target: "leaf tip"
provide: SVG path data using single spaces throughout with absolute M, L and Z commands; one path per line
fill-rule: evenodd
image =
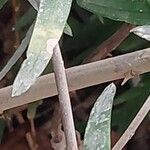
M 22 95 L 21 94 L 26 92 L 28 90 L 26 89 L 23 90 L 20 86 L 20 88 L 17 88 L 13 85 L 12 93 L 11 96 L 14 97 Z
M 150 25 L 144 25 L 142 26 L 138 26 L 130 30 L 130 32 L 132 32 L 140 37 L 145 39 L 149 41 L 150 41 Z
M 116 85 L 113 83 L 112 83 L 105 88 L 110 89 L 111 89 L 114 94 L 116 91 Z

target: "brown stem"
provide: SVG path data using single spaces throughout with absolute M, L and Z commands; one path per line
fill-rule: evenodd
M 116 49 L 122 42 L 130 33 L 130 30 L 135 26 L 130 24 L 124 23 L 112 36 L 105 41 L 99 46 L 82 62 L 84 63 L 91 62 L 100 60 L 107 57 L 109 53 Z
M 62 118 L 63 125 L 65 133 L 66 138 L 66 142 L 67 150 L 77 150 L 77 144 L 75 131 L 73 118 L 71 106 L 70 100 L 69 93 L 66 76 L 64 65 L 61 53 L 59 46 L 58 44 L 54 49 L 53 57 L 52 58 L 52 62 L 55 75 L 56 82 L 58 93 L 60 106 Z
M 15 115 L 20 125 L 25 123 L 25 121 L 23 117 L 21 112 L 17 112 Z
M 138 112 L 136 116 L 131 123 L 127 129 L 116 144 L 115 145 L 112 150 L 119 150 L 123 149 L 123 148 L 126 144 L 132 137 L 135 133 L 137 129 L 149 111 L 150 109 L 150 96 L 149 96 L 145 103 L 143 105 L 139 112 Z
M 50 131 L 52 135 L 53 133 L 52 139 L 53 137 L 53 141 L 61 142 L 61 138 L 62 140 L 61 134 L 59 134 L 59 129 L 60 131 L 59 127 L 61 126 L 61 113 L 60 108 L 58 102 L 55 106 L 55 108 L 52 119 L 51 120 L 51 125 L 50 129 L 52 131 Z
M 32 150 L 36 150 L 37 148 L 37 146 L 35 138 L 36 135 L 34 123 L 33 119 L 31 119 L 30 122 L 31 129 L 31 133 L 29 132 L 27 132 L 25 136 L 28 143 L 30 149 Z M 25 121 L 21 113 L 21 112 L 17 113 L 15 115 L 20 125 L 25 123 Z
M 35 145 L 34 141 L 30 132 L 27 132 L 26 135 L 26 139 L 28 143 L 28 145 L 30 149 L 31 150 L 37 150 L 37 145 Z
M 31 150 L 36 150 L 37 149 L 36 138 L 36 133 L 35 129 L 34 120 L 32 119 L 30 119 L 31 132 L 26 133 L 26 136 L 25 136 L 29 146 Z M 15 114 L 15 115 L 20 125 L 24 124 L 25 122 L 25 121 L 21 113 L 22 112 L 18 112 L 16 113 Z
M 35 128 L 34 119 L 30 119 L 30 121 L 31 133 L 33 137 L 34 141 L 37 141 L 35 140 L 36 138 L 36 132 Z
M 6 112 L 4 112 L 4 115 L 3 113 L 6 123 L 6 124 L 9 130 L 9 132 L 13 132 L 14 130 L 13 124 L 12 121 L 12 116 Z

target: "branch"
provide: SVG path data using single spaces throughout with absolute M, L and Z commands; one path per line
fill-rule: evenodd
M 84 63 L 96 61 L 100 60 L 108 56 L 108 54 L 117 48 L 122 42 L 123 41 L 125 40 L 130 33 L 130 30 L 135 26 L 130 24 L 124 23 L 114 34 L 105 41 L 92 52 L 83 62 Z
M 145 73 L 150 71 L 150 48 L 142 50 L 111 58 L 95 62 L 70 68 L 66 70 L 67 78 L 70 92 L 71 91 L 91 86 L 100 84 L 106 82 L 124 78 L 126 78 L 126 75 L 134 72 L 134 75 L 139 74 Z M 20 96 L 12 98 L 11 96 L 12 86 L 10 86 L 0 89 L 0 112 L 2 113 L 3 111 L 29 103 L 45 98 L 52 96 L 57 95 L 56 85 L 53 72 L 52 74 L 45 75 L 40 77 L 32 87 L 25 93 Z
M 75 130 L 73 118 L 69 93 L 67 82 L 66 74 L 65 71 L 64 64 L 61 53 L 59 46 L 58 44 L 54 49 L 52 60 L 53 67 L 56 81 L 56 84 L 58 92 L 60 106 L 62 118 L 63 125 L 65 133 L 66 141 L 66 146 L 67 150 L 78 150 L 77 145 Z
M 138 112 L 136 116 L 131 123 L 127 129 L 116 144 L 115 145 L 112 150 L 119 150 L 123 149 L 123 148 L 126 144 L 132 137 L 135 133 L 137 129 L 149 111 L 150 109 L 150 96 L 149 96 L 145 103 L 143 105 L 139 112 Z

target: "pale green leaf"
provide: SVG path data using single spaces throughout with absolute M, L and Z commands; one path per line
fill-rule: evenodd
M 42 104 L 42 101 L 37 101 L 39 102 L 35 102 L 28 104 L 27 111 L 27 118 L 30 119 L 34 119 L 35 117 L 38 106 Z
M 131 32 L 132 32 L 140 37 L 141 37 L 149 41 L 150 41 L 150 25 L 146 25 L 142 26 L 139 26 L 132 29 Z
M 68 23 L 65 24 L 64 33 L 70 36 L 73 36 L 72 30 Z
M 35 25 L 33 33 L 29 46 L 27 53 L 27 58 L 23 63 L 19 72 L 14 82 L 13 87 L 12 96 L 16 96 L 20 95 L 28 90 L 35 82 L 37 78 L 38 77 L 39 77 L 46 67 L 52 56 L 53 50 L 56 45 L 57 45 L 60 38 L 63 32 L 70 10 L 72 2 L 72 0 L 41 0 Z
M 111 125 L 111 113 L 113 101 L 116 91 L 116 87 L 113 83 L 106 87 L 105 89 L 99 97 L 93 107 L 90 115 L 88 123 L 86 128 L 84 140 L 84 149 L 87 150 L 110 150 L 111 148 L 110 133 Z
M 0 75 L 0 80 L 5 76 L 12 67 L 17 61 L 25 51 L 30 41 L 34 26 L 34 25 L 33 23 L 27 32 L 25 37 L 22 41 L 20 45 L 13 55 L 3 69 L 1 70 Z
M 64 33 L 70 36 L 74 36 L 73 35 L 71 28 L 68 23 L 66 23 L 64 29 Z M 39 0 L 28 0 L 33 7 L 34 9 L 38 11 L 39 7 Z M 31 15 L 31 12 L 30 13 Z M 24 20 L 24 22 L 25 22 L 25 21 Z
M 28 0 L 33 7 L 34 9 L 38 11 L 39 6 L 40 2 L 40 0 Z

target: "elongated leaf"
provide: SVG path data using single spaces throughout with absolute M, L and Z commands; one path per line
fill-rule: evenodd
M 97 15 L 120 21 L 124 21 L 130 23 L 140 25 L 150 24 L 150 15 L 149 17 L 150 12 L 150 8 L 147 0 L 77 0 L 78 4 L 82 7 L 92 12 Z
M 27 53 L 27 58 L 23 63 L 19 72 L 14 82 L 13 87 L 12 96 L 17 96 L 25 92 L 29 89 L 31 85 L 33 85 L 37 78 L 44 70 L 52 56 L 53 50 L 54 46 L 55 47 L 59 40 L 62 34 L 70 11 L 72 0 L 41 0 L 39 9 L 36 22 L 31 40 Z
M 149 41 L 150 41 L 150 25 L 146 25 L 142 26 L 139 26 L 132 29 L 131 32 L 132 32 L 140 37 L 141 37 Z
M 17 61 L 25 51 L 30 41 L 34 26 L 34 25 L 33 23 L 27 32 L 26 36 L 25 37 L 22 41 L 20 45 L 13 55 L 3 69 L 1 70 L 0 75 L 0 80 L 5 76 L 12 67 Z
M 7 1 L 8 0 L 0 0 L 0 10 L 2 8 Z
M 71 28 L 68 23 L 65 24 L 64 33 L 70 36 L 74 36 L 73 35 Z M 33 7 L 34 9 L 38 11 L 39 7 L 39 0 L 28 0 Z M 25 20 L 26 20 L 26 19 L 25 18 Z M 25 22 L 25 21 L 24 20 L 24 22 Z
M 16 22 L 15 26 L 15 30 L 18 30 L 24 27 L 29 24 L 30 24 L 35 20 L 36 16 L 36 11 L 32 8 L 31 8 Z
M 97 100 L 91 112 L 88 123 L 86 129 L 84 141 L 84 146 L 85 150 L 110 150 L 110 132 L 111 124 L 110 126 L 111 118 L 111 113 L 113 101 L 116 91 L 116 87 L 113 83 L 106 87 L 106 88 Z

